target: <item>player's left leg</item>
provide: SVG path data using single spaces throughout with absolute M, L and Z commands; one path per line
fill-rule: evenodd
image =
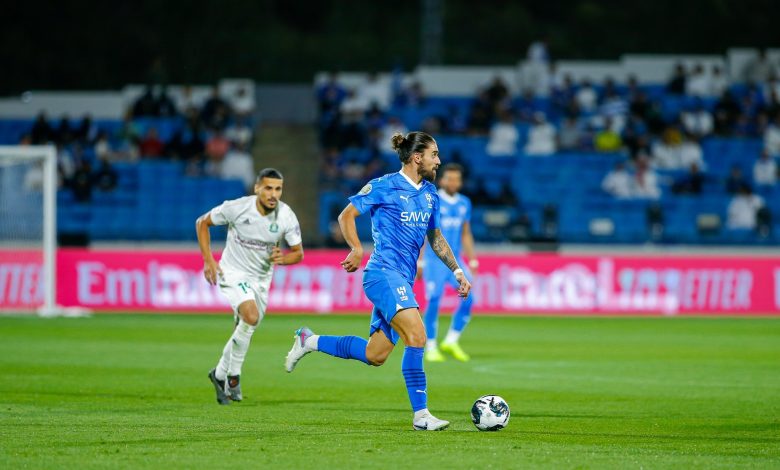
M 391 319 L 391 326 L 399 335 L 404 342 L 405 346 L 402 362 L 402 372 L 404 377 L 409 398 L 414 413 L 413 426 L 415 430 L 442 430 L 449 426 L 449 422 L 435 417 L 427 410 L 427 380 L 423 366 L 424 347 L 426 342 L 425 328 L 417 308 L 407 308 L 397 312 Z
M 217 365 L 215 373 L 216 378 L 227 383 L 226 389 L 229 396 L 233 401 L 241 401 L 243 397 L 240 386 L 240 377 L 243 364 L 254 332 L 263 316 L 255 300 L 248 300 L 241 303 L 238 307 L 238 321 L 230 338 L 223 349 L 223 353 Z
M 427 305 L 425 310 L 424 319 L 425 327 L 427 338 L 424 357 L 426 361 L 433 362 L 444 362 L 446 359 L 439 349 L 437 340 L 439 317 L 439 308 L 446 284 L 446 275 L 450 273 L 442 263 L 436 262 L 436 264 L 428 263 L 423 270 L 423 275 Z M 443 274 L 441 268 L 445 268 Z
M 462 333 L 468 324 L 471 318 L 471 312 L 474 300 L 474 295 L 470 294 L 467 298 L 462 300 L 453 315 L 449 330 L 440 347 L 442 351 L 452 355 L 457 360 L 465 362 L 470 360 L 470 356 L 461 347 L 459 341 Z M 465 269 L 465 273 L 469 281 L 472 282 L 472 277 L 469 271 Z M 453 286 L 457 286 L 456 280 Z

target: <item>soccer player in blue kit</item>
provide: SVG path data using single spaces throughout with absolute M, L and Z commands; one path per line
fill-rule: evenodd
M 363 273 L 363 287 L 367 297 L 374 304 L 368 340 L 355 336 L 328 336 L 315 334 L 306 327 L 297 329 L 293 346 L 285 360 L 286 371 L 292 372 L 299 360 L 310 352 L 319 351 L 335 357 L 358 360 L 372 366 L 382 366 L 400 337 L 405 345 L 402 363 L 402 371 L 413 412 L 413 429 L 433 431 L 445 429 L 450 423 L 432 416 L 427 407 L 427 383 L 423 362 L 426 333 L 412 289 L 416 274 L 419 254 L 427 235 L 431 248 L 458 280 L 458 294 L 467 299 L 471 286 L 441 231 L 439 220 L 439 196 L 433 183 L 440 161 L 436 141 L 424 132 L 411 132 L 405 136 L 396 133 L 392 138 L 392 143 L 402 163 L 402 170 L 372 180 L 353 196 L 339 217 L 339 224 L 351 251 L 341 265 L 347 272 L 355 272 L 361 265 L 363 252 L 354 221 L 360 214 L 370 212 L 372 222 L 372 236 L 375 248 Z
M 457 289 L 459 283 L 448 268 L 438 258 L 432 250 L 424 250 L 420 262 L 425 288 L 426 299 L 428 303 L 424 316 L 427 336 L 425 359 L 431 362 L 440 362 L 446 360 L 442 352 L 450 354 L 456 359 L 464 362 L 470 359 L 469 355 L 460 347 L 459 340 L 461 334 L 470 320 L 473 296 L 469 297 L 459 304 L 452 318 L 450 328 L 439 348 L 437 341 L 439 307 L 443 292 L 448 283 Z M 458 192 L 462 186 L 463 168 L 456 164 L 447 164 L 442 167 L 439 183 L 440 209 L 440 225 L 443 234 L 455 254 L 456 258 L 460 258 L 461 248 L 468 261 L 468 266 L 465 270 L 466 278 L 472 283 L 472 271 L 478 269 L 478 261 L 475 256 L 473 236 L 470 227 L 471 203 L 469 199 Z

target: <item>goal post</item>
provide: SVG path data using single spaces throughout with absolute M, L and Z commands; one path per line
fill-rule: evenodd
M 43 316 L 75 314 L 79 311 L 59 308 L 56 301 L 57 285 L 56 271 L 57 251 L 57 192 L 58 180 L 56 148 L 52 145 L 37 146 L 0 146 L 0 313 L 37 313 Z

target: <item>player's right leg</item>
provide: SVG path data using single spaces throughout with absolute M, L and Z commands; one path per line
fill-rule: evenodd
M 457 360 L 465 362 L 470 360 L 470 356 L 464 351 L 460 345 L 459 340 L 471 317 L 471 311 L 474 300 L 474 295 L 470 294 L 467 299 L 461 299 L 459 304 L 452 317 L 450 327 L 445 337 L 440 346 L 441 351 L 451 355 Z M 454 275 L 450 275 L 450 282 L 453 288 L 458 288 L 458 283 Z M 464 273 L 469 281 L 473 283 L 473 277 L 466 266 Z
M 391 319 L 391 326 L 399 335 L 404 342 L 405 346 L 402 362 L 402 372 L 404 377 L 409 398 L 414 413 L 413 426 L 415 430 L 433 431 L 446 429 L 449 425 L 448 421 L 438 419 L 430 413 L 427 407 L 427 380 L 423 366 L 423 358 L 426 339 L 425 328 L 417 308 L 408 308 L 398 311 Z
M 317 351 L 336 357 L 346 359 L 354 359 L 373 366 L 381 366 L 394 348 L 394 344 L 387 336 L 380 327 L 374 327 L 372 322 L 371 334 L 368 341 L 360 337 L 354 336 L 335 336 L 317 335 L 308 328 L 303 327 L 296 331 L 293 345 L 286 358 L 285 365 L 287 372 L 291 372 L 302 358 L 309 353 Z M 375 308 L 372 317 L 378 316 Z

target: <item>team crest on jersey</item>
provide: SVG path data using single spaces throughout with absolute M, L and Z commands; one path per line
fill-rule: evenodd
M 358 194 L 361 195 L 366 195 L 370 193 L 372 189 L 372 185 L 370 183 L 368 184 L 367 184 L 360 190 Z
M 278 232 L 279 228 L 277 223 L 275 222 L 274 222 L 270 225 L 269 230 L 271 233 L 275 233 Z
M 432 197 L 430 193 L 426 193 L 425 195 L 428 203 L 428 208 L 432 208 Z

